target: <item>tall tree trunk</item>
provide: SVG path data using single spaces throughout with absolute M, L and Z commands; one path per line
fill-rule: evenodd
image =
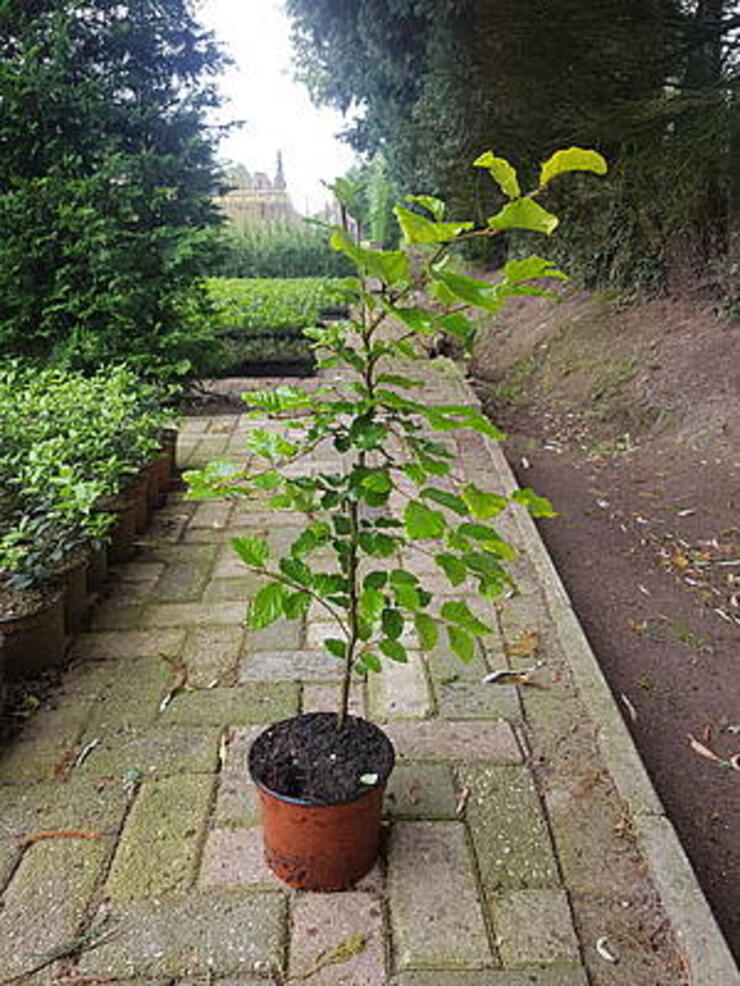
M 736 88 L 733 94 L 730 109 L 729 172 L 728 254 L 729 288 L 730 299 L 740 299 L 740 91 Z

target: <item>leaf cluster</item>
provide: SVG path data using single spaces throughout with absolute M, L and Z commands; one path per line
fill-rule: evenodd
M 0 577 L 19 587 L 39 586 L 50 579 L 67 554 L 89 542 L 103 539 L 113 518 L 99 507 L 100 498 L 114 493 L 160 448 L 161 430 L 169 419 L 153 386 L 141 382 L 125 367 L 109 367 L 88 378 L 74 372 L 13 360 L 0 366 Z

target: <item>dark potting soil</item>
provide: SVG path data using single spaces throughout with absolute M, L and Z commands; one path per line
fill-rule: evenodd
M 276 723 L 260 735 L 249 750 L 249 766 L 253 779 L 274 793 L 318 804 L 334 804 L 355 800 L 372 788 L 384 786 L 393 767 L 395 757 L 391 743 L 378 727 L 360 718 L 349 716 L 343 729 L 337 729 L 337 718 L 334 713 L 320 712 L 299 716 Z M 376 780 L 364 784 L 359 778 L 376 775 Z

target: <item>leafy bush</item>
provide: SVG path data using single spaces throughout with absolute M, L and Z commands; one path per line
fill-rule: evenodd
M 313 278 L 289 279 L 208 279 L 206 286 L 214 311 L 214 323 L 221 329 L 242 329 L 256 334 L 286 329 L 298 330 L 316 325 L 323 310 L 347 307 L 347 291 L 343 281 L 339 279 Z
M 351 273 L 351 267 L 344 258 L 329 249 L 323 231 L 307 224 L 275 223 L 241 231 L 230 229 L 220 235 L 214 255 L 215 261 L 211 273 L 215 276 L 234 278 L 293 278 L 346 276 Z
M 44 369 L 28 362 L 10 361 L 0 367 L 0 575 L 17 587 L 37 586 L 49 580 L 65 556 L 88 541 L 102 539 L 113 518 L 97 509 L 100 497 L 117 493 L 127 478 L 134 474 L 159 446 L 161 429 L 169 417 L 161 408 L 155 388 L 142 382 L 127 368 L 115 367 L 88 378 L 56 368 Z

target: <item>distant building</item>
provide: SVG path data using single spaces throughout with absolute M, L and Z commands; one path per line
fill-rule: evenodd
M 274 179 L 262 172 L 250 173 L 245 166 L 240 164 L 228 170 L 226 174 L 227 182 L 233 187 L 226 194 L 215 199 L 216 205 L 238 229 L 242 230 L 251 227 L 279 222 L 298 222 L 300 218 L 294 208 L 287 193 L 282 160 L 282 154 L 278 151 L 276 171 Z

